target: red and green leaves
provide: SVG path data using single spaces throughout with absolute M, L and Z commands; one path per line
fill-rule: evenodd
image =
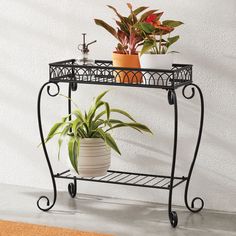
M 138 9 L 133 10 L 133 14 L 136 16 L 148 8 L 148 7 L 141 6 L 141 7 L 136 8 Z
M 111 26 L 102 20 L 98 19 L 94 19 L 96 24 L 104 28 L 105 29 L 116 38 L 117 38 L 117 33 L 115 29 Z
M 115 28 L 108 24 L 104 21 L 99 19 L 95 19 L 95 23 L 98 25 L 102 27 L 112 35 L 119 41 L 117 45 L 116 49 L 118 53 L 127 54 L 137 54 L 137 48 L 139 44 L 143 41 L 143 33 L 137 25 L 142 22 L 144 22 L 149 15 L 156 12 L 158 10 L 151 10 L 144 12 L 149 7 L 142 6 L 135 9 L 133 9 L 133 7 L 130 3 L 126 3 L 130 11 L 130 14 L 126 17 L 119 13 L 115 7 L 108 5 L 108 6 L 115 14 L 118 19 L 115 20 L 116 24 L 116 28 Z M 155 18 L 159 18 L 159 17 L 161 13 L 157 13 Z
M 139 25 L 140 29 L 144 32 L 146 33 L 144 34 L 151 34 L 155 31 L 155 27 L 151 24 L 146 22 L 141 22 Z
M 138 24 L 138 27 L 142 30 L 145 37 L 141 51 L 141 55 L 145 53 L 150 52 L 156 54 L 166 54 L 168 50 L 171 45 L 178 41 L 179 37 L 179 36 L 170 37 L 170 33 L 177 27 L 183 24 L 183 22 L 179 21 L 170 20 L 166 20 L 162 22 L 160 20 L 161 15 L 162 17 L 163 12 L 155 14 L 153 13 L 146 18 L 145 21 Z M 163 36 L 167 35 L 168 33 L 168 37 L 164 40 Z
M 150 37 L 150 39 L 146 39 L 143 44 L 143 46 L 141 50 L 141 53 L 140 54 L 142 55 L 147 52 L 151 51 L 151 48 L 152 50 L 155 46 L 155 42 L 156 44 L 155 39 L 151 39 Z
M 145 40 L 144 41 L 143 46 L 141 51 L 141 55 L 143 55 L 145 53 L 150 52 L 154 54 L 166 54 L 170 46 L 179 40 L 179 35 L 176 36 L 170 37 L 168 37 L 165 41 L 164 39 L 158 40 L 157 40 L 154 38 L 148 38 Z M 161 45 L 160 46 L 160 47 L 157 46 Z
M 108 5 L 108 6 L 115 14 L 118 19 L 115 20 L 116 24 L 116 28 L 111 26 L 102 20 L 98 19 L 94 19 L 96 24 L 102 27 L 106 30 L 118 40 L 118 43 L 116 49 L 117 53 L 126 54 L 137 54 L 137 48 L 142 45 L 141 55 L 142 54 L 151 50 L 154 53 L 160 54 L 167 53 L 168 48 L 178 40 L 179 36 L 170 37 L 170 33 L 175 30 L 175 28 L 183 24 L 183 22 L 174 20 L 165 20 L 161 22 L 161 18 L 164 12 L 160 12 L 156 9 L 147 10 L 149 7 L 143 6 L 133 9 L 132 3 L 127 3 L 127 6 L 130 12 L 127 17 L 119 13 L 115 7 Z M 168 35 L 165 41 L 162 37 Z

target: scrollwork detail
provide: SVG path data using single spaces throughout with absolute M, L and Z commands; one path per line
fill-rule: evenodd
M 48 95 L 52 97 L 56 97 L 60 92 L 60 88 L 58 84 L 54 82 L 49 82 L 47 85 L 47 91 Z M 51 85 L 55 85 L 57 90 L 55 91 L 57 92 L 52 93 L 51 90 Z

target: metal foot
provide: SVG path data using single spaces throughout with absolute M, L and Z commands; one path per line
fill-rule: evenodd
M 76 197 L 77 191 L 77 184 L 76 177 L 74 177 L 74 183 L 69 183 L 68 186 L 68 191 L 71 197 L 74 198 Z
M 56 200 L 56 195 L 54 192 L 54 196 L 52 204 L 50 206 L 50 201 L 48 197 L 46 196 L 42 196 L 38 199 L 37 203 L 37 207 L 41 210 L 43 211 L 47 211 L 51 209 L 55 204 Z M 45 199 L 46 203 L 46 207 L 41 207 L 40 204 L 41 200 L 42 200 Z
M 169 217 L 170 222 L 172 227 L 175 228 L 177 226 L 178 222 L 178 217 L 176 212 L 175 211 L 171 211 L 173 212 L 170 212 Z

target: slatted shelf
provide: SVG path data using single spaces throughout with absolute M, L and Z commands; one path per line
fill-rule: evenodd
M 68 179 L 74 179 L 82 181 L 98 182 L 105 183 L 116 184 L 133 186 L 140 187 L 144 187 L 160 189 L 166 189 L 166 190 L 170 189 L 170 184 L 171 178 L 170 176 L 158 175 L 148 174 L 119 171 L 109 170 L 105 176 L 99 177 L 85 177 L 75 176 L 69 171 L 71 170 L 67 170 L 62 172 L 55 175 L 54 176 L 55 178 Z M 174 180 L 173 187 L 175 187 L 187 180 L 187 177 L 181 176 L 183 177 L 174 177 Z

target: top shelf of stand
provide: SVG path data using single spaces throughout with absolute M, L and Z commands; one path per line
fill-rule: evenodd
M 143 87 L 155 88 L 168 89 L 175 89 L 182 86 L 192 83 L 192 65 L 184 64 L 173 64 L 172 69 L 169 70 L 151 69 L 129 68 L 113 67 L 111 61 L 100 60 L 96 60 L 94 65 L 90 66 L 86 65 L 77 65 L 74 59 L 62 61 L 49 64 L 50 68 L 50 82 L 65 82 L 69 83 L 72 82 L 84 84 L 94 84 L 113 85 L 120 86 Z M 118 82 L 117 79 L 120 76 L 124 76 L 129 77 L 128 81 L 124 82 Z M 137 76 L 142 77 L 142 82 L 137 82 Z

